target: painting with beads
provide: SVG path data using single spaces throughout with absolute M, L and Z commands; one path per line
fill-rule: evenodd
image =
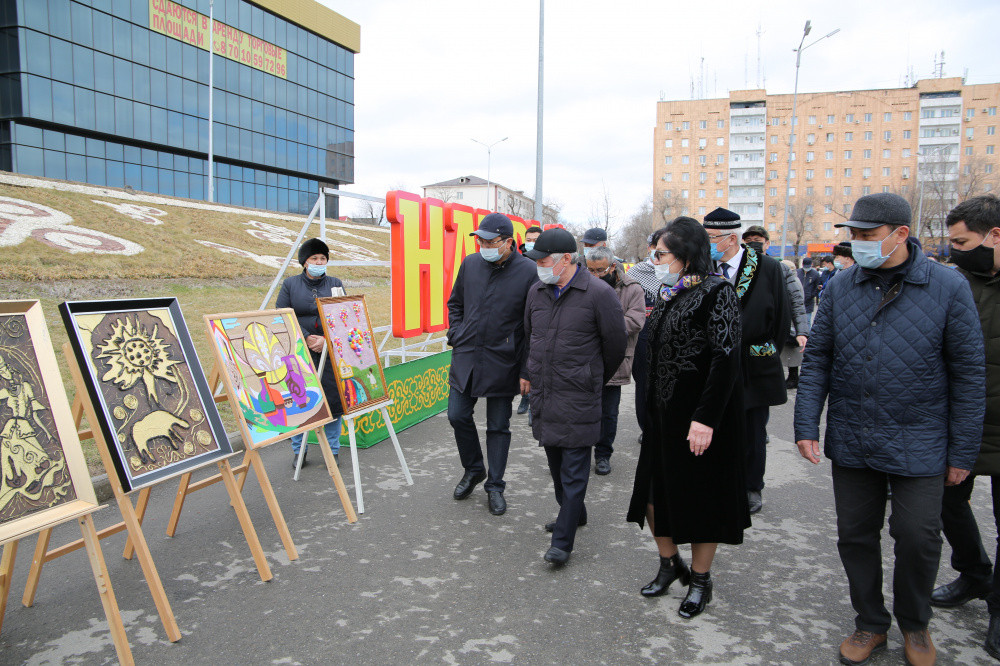
M 101 429 L 123 489 L 127 492 L 197 468 L 232 454 L 232 449 L 182 315 L 178 301 L 174 297 L 124 300 L 64 302 L 60 307 L 74 353 L 99 423 L 90 426 Z
M 345 415 L 388 400 L 386 384 L 364 296 L 358 296 L 325 297 L 317 299 L 317 307 L 321 315 L 328 352 L 333 370 L 336 374 L 338 388 Z
M 32 301 L 0 301 L 0 544 L 95 509 L 97 505 L 80 442 L 70 414 L 70 410 L 39 302 Z

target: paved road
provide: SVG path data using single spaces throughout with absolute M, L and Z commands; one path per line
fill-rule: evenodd
M 137 663 L 166 664 L 497 663 L 692 664 L 835 664 L 836 648 L 853 625 L 844 576 L 836 552 L 828 462 L 814 468 L 800 458 L 791 442 L 791 405 L 773 410 L 764 511 L 756 518 L 742 547 L 722 546 L 713 569 L 716 597 L 704 615 L 687 621 L 675 614 L 683 594 L 678 586 L 661 599 L 645 600 L 637 592 L 655 573 L 658 559 L 650 536 L 624 521 L 638 451 L 630 388 L 623 393 L 623 417 L 611 475 L 592 478 L 588 496 L 590 525 L 581 529 L 570 564 L 560 571 L 541 561 L 549 541 L 541 526 L 556 513 L 543 452 L 532 439 L 524 417 L 514 417 L 514 439 L 507 474 L 509 511 L 503 518 L 489 515 L 482 489 L 460 503 L 449 497 L 460 472 L 450 428 L 443 414 L 402 433 L 415 484 L 406 486 L 389 443 L 361 452 L 367 511 L 354 526 L 348 525 L 324 467 L 313 463 L 298 483 L 291 481 L 290 452 L 283 446 L 272 446 L 263 454 L 301 557 L 289 563 L 253 478 L 244 494 L 276 577 L 262 584 L 219 485 L 190 497 L 175 538 L 162 537 L 174 490 L 169 484 L 153 491 L 146 535 L 184 638 L 168 643 L 137 563 L 121 559 L 122 535 L 104 540 L 104 551 Z M 81 552 L 47 564 L 33 609 L 18 604 L 33 545 L 31 538 L 22 544 L 13 593 L 0 639 L 0 664 L 113 663 L 114 653 L 89 568 Z M 943 663 L 990 663 L 979 646 L 987 623 L 985 604 L 979 600 L 965 608 L 936 612 L 931 629 Z M 980 483 L 973 500 L 988 540 L 995 536 L 987 509 L 987 487 Z M 893 628 L 889 651 L 872 663 L 902 663 L 901 635 Z M 58 528 L 53 543 L 79 536 L 75 524 Z M 118 511 L 110 506 L 96 514 L 99 526 L 116 520 Z M 950 580 L 947 547 L 940 582 Z M 350 463 L 344 455 L 344 476 L 350 487 Z

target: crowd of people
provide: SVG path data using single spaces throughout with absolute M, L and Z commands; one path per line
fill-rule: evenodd
M 685 619 L 703 613 L 713 596 L 712 563 L 718 544 L 741 544 L 754 514 L 762 510 L 770 407 L 787 403 L 789 390 L 795 390 L 794 439 L 803 458 L 819 464 L 821 417 L 826 414 L 823 452 L 831 463 L 838 547 L 856 616 L 854 630 L 838 648 L 841 663 L 857 666 L 885 647 L 893 614 L 902 633 L 907 664 L 934 664 L 937 654 L 928 629 L 932 606 L 950 607 L 985 598 L 990 616 L 983 647 L 1000 661 L 1000 574 L 985 550 L 969 501 L 976 476 L 991 477 L 994 517 L 1000 517 L 1000 295 L 1000 199 L 988 194 L 962 202 L 947 216 L 952 266 L 930 260 L 910 233 L 911 209 L 902 197 L 883 192 L 861 197 L 842 226 L 851 237 L 817 260 L 805 256 L 800 267 L 771 257 L 768 231 L 756 225 L 743 230 L 738 214 L 720 207 L 703 218 L 678 217 L 648 237 L 649 257 L 624 271 L 603 229 L 591 229 L 579 240 L 564 228 L 531 228 L 517 247 L 511 220 L 498 212 L 485 216 L 474 233 L 480 251 L 463 259 L 448 304 L 452 357 L 448 414 L 464 472 L 452 495 L 462 501 L 483 481 L 491 514 L 506 513 L 504 474 L 511 440 L 510 421 L 516 396 L 546 457 L 558 507 L 544 561 L 565 566 L 573 552 L 578 528 L 587 524 L 586 496 L 593 452 L 595 474 L 610 474 L 623 385 L 634 381 L 640 451 L 626 520 L 649 527 L 660 556 L 656 577 L 638 591 L 647 598 L 663 595 L 676 580 L 688 590 L 677 611 Z M 310 333 L 306 292 L 340 287 L 322 275 L 323 249 L 315 244 L 299 252 L 304 274 L 288 280 L 286 296 Z M 893 541 L 893 613 L 884 606 L 881 537 L 888 502 Z M 952 548 L 955 581 L 935 589 L 944 532 Z M 486 458 L 473 417 L 479 398 L 486 401 Z M 690 543 L 690 565 L 677 547 Z

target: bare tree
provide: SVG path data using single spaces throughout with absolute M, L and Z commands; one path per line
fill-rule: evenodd
M 789 199 L 788 224 L 787 236 L 792 242 L 795 249 L 791 258 L 798 267 L 800 259 L 798 255 L 798 250 L 801 245 L 806 244 L 818 237 L 814 229 L 814 223 L 816 212 L 816 208 L 819 204 L 818 200 L 815 195 L 794 195 Z
M 596 204 L 592 205 L 592 211 L 588 221 L 592 228 L 602 228 L 608 235 L 609 240 L 613 238 L 615 234 L 612 228 L 616 227 L 616 215 L 613 210 L 610 195 L 605 184 L 602 181 L 602 192 Z
M 683 200 L 678 189 L 674 188 L 664 188 L 651 202 L 651 206 L 657 220 L 655 226 L 659 227 L 680 215 L 683 208 Z
M 652 197 L 649 197 L 638 210 L 631 214 L 619 229 L 612 247 L 616 255 L 627 261 L 638 261 L 646 257 L 647 247 L 647 239 L 650 233 L 663 224 L 660 213 L 654 210 Z

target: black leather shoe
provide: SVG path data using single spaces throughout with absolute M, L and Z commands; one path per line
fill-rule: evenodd
M 564 565 L 570 559 L 570 553 L 555 547 L 550 547 L 543 557 L 545 561 L 558 566 Z
M 544 529 L 551 534 L 554 530 L 557 521 L 552 521 L 544 525 Z M 587 526 L 587 521 L 586 517 L 581 517 L 578 523 L 578 527 Z
M 507 504 L 503 496 L 502 491 L 488 491 L 488 504 L 490 513 L 494 515 L 503 515 L 507 509 Z
M 1000 615 L 991 614 L 990 618 L 990 622 L 984 647 L 987 653 L 995 659 L 1000 660 Z
M 474 487 L 486 479 L 486 472 L 466 472 L 455 488 L 453 496 L 455 500 L 461 500 L 467 498 L 472 492 Z
M 640 590 L 641 594 L 646 597 L 655 597 L 666 593 L 672 583 L 679 579 L 682 585 L 690 585 L 691 572 L 687 565 L 681 558 L 679 553 L 669 558 L 660 557 L 660 566 L 656 578 Z
M 597 475 L 606 475 L 610 473 L 611 469 L 610 462 L 608 458 L 597 458 L 595 466 L 595 471 Z
M 713 584 L 710 576 L 710 572 L 700 573 L 692 571 L 690 585 L 687 595 L 679 608 L 678 612 L 681 617 L 688 618 L 692 618 L 703 612 L 705 608 L 712 598 L 712 594 Z
M 528 396 L 522 396 L 519 404 L 516 410 L 517 414 L 521 415 L 525 414 L 528 410 L 530 405 Z
M 751 515 L 758 513 L 762 510 L 762 496 L 760 491 L 748 491 L 749 512 Z
M 939 607 L 955 607 L 960 606 L 974 599 L 985 599 L 989 594 L 991 590 L 989 583 L 971 581 L 962 576 L 960 576 L 951 583 L 938 587 L 932 592 L 930 601 L 931 605 Z

